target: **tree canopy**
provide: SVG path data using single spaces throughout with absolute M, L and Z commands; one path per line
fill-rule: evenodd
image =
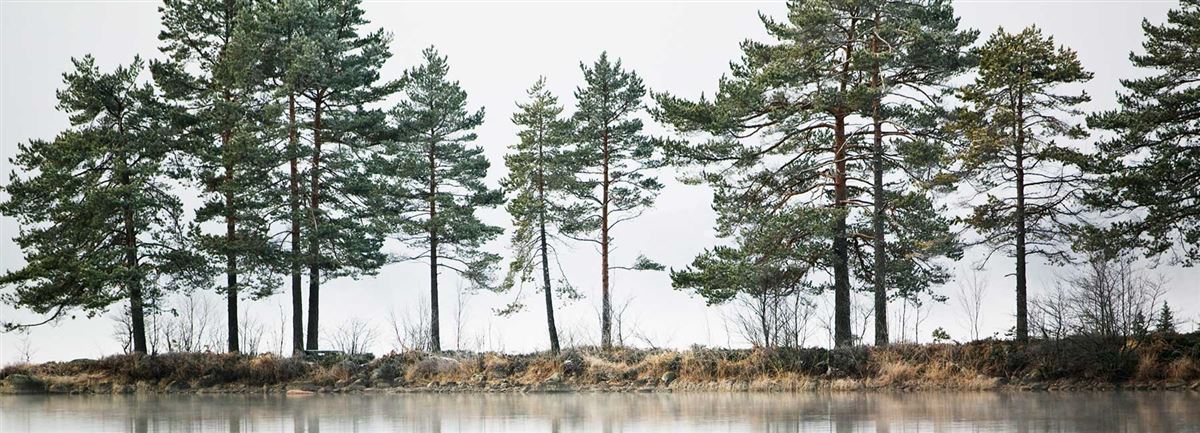
M 75 68 L 63 75 L 64 88 L 57 93 L 60 110 L 69 114 L 72 127 L 50 141 L 36 140 L 20 145 L 13 163 L 24 174 L 13 174 L 4 188 L 10 199 L 0 204 L 0 212 L 17 218 L 22 228 L 16 240 L 25 254 L 26 266 L 6 273 L 0 280 L 0 284 L 14 289 L 3 296 L 5 301 L 48 316 L 43 324 L 61 318 L 78 309 L 90 317 L 103 312 L 112 304 L 124 300 L 129 302 L 134 352 L 147 352 L 144 315 L 164 293 L 181 290 L 207 278 L 202 261 L 186 240 L 188 235 L 181 202 L 170 188 L 163 161 L 175 152 L 166 117 L 169 112 L 150 85 L 138 80 L 146 65 L 138 58 L 107 73 L 100 71 L 91 55 L 72 60 Z M 5 323 L 9 329 L 29 324 Z
M 395 228 L 393 233 L 399 240 L 418 251 L 402 258 L 428 260 L 430 268 L 431 288 L 431 350 L 440 352 L 438 293 L 438 274 L 441 269 L 448 269 L 459 274 L 477 289 L 494 287 L 493 276 L 500 256 L 482 249 L 483 244 L 501 234 L 502 228 L 483 223 L 475 213 L 480 208 L 497 206 L 503 203 L 503 192 L 488 186 L 483 182 L 490 165 L 481 147 L 471 144 L 478 136 L 472 131 L 484 122 L 484 109 L 468 110 L 466 93 L 457 82 L 448 80 L 449 67 L 446 58 L 431 47 L 423 51 L 424 63 L 409 70 L 403 76 L 403 100 L 389 112 L 397 139 L 384 145 L 383 158 L 375 162 L 386 182 L 387 220 Z
M 1122 80 L 1125 91 L 1118 95 L 1119 108 L 1094 114 L 1087 120 L 1090 127 L 1111 131 L 1112 135 L 1097 142 L 1098 152 L 1089 170 L 1101 176 L 1096 188 L 1090 190 L 1087 199 L 1090 205 L 1117 219 L 1101 236 L 1111 244 L 1130 244 L 1143 248 L 1147 255 L 1156 255 L 1175 250 L 1175 258 L 1183 264 L 1194 264 L 1200 256 L 1200 144 L 1200 90 L 1194 84 L 1200 80 L 1200 55 L 1196 48 L 1200 33 L 1200 0 L 1182 0 L 1179 8 L 1168 12 L 1166 24 L 1156 25 L 1144 20 L 1142 25 L 1147 38 L 1143 45 L 1144 53 L 1131 53 L 1130 59 L 1134 66 L 1153 71 L 1149 77 Z

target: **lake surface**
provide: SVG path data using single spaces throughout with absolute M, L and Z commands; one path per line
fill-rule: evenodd
M 1200 392 L 1169 392 L 1021 393 L 1009 392 L 964 393 L 938 393 L 684 394 L 459 394 L 327 395 L 300 397 L 234 395 L 102 396 L 0 396 L 0 432 L 281 432 L 312 433 L 413 431 L 418 432 L 929 432 L 1200 432 Z

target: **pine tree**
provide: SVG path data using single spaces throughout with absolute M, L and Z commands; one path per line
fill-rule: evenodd
M 1173 312 L 1170 308 L 1168 303 L 1164 302 L 1163 307 L 1160 311 L 1160 313 L 1156 321 L 1155 328 L 1156 333 L 1163 335 L 1172 335 L 1176 333 L 1176 324 Z
M 662 186 L 650 172 L 658 166 L 654 141 L 641 133 L 643 122 L 635 117 L 644 107 L 645 86 L 635 72 L 623 70 L 620 59 L 610 62 L 605 51 L 591 67 L 581 63 L 586 85 L 576 89 L 577 110 L 572 117 L 577 126 L 575 140 L 578 146 L 573 153 L 579 168 L 577 197 L 586 207 L 581 216 L 563 227 L 563 231 L 574 238 L 596 243 L 601 253 L 601 347 L 606 350 L 612 348 L 611 325 L 610 272 L 615 269 L 661 270 L 662 266 L 640 255 L 632 266 L 614 266 L 610 260 L 612 230 L 621 223 L 637 217 L 652 204 Z
M 1143 28 L 1148 38 L 1143 44 L 1145 54 L 1131 54 L 1130 58 L 1135 66 L 1152 70 L 1157 74 L 1143 78 L 1121 80 L 1126 92 L 1118 95 L 1119 109 L 1095 114 L 1087 120 L 1091 127 L 1113 131 L 1115 136 L 1098 143 L 1097 163 L 1090 170 L 1102 175 L 1101 183 L 1088 194 L 1089 204 L 1107 212 L 1137 217 L 1119 220 L 1103 237 L 1113 243 L 1141 246 L 1150 255 L 1160 254 L 1174 248 L 1181 248 L 1181 262 L 1192 263 L 1200 258 L 1200 197 L 1196 193 L 1200 188 L 1200 152 L 1195 144 L 1200 140 L 1200 92 L 1194 87 L 1200 75 L 1200 0 L 1181 0 L 1179 9 L 1169 11 L 1166 24 L 1156 25 L 1143 21 Z
M 283 90 L 295 99 L 299 140 L 307 139 L 307 187 L 299 191 L 303 194 L 305 230 L 300 232 L 306 245 L 304 263 L 308 270 L 309 288 L 306 345 L 310 351 L 318 348 L 320 285 L 324 279 L 375 273 L 388 259 L 381 250 L 386 234 L 375 202 L 379 191 L 365 165 L 377 146 L 387 139 L 384 112 L 372 107 L 400 89 L 397 81 L 380 81 L 379 70 L 391 56 L 388 46 L 391 38 L 382 29 L 360 34 L 360 28 L 367 24 L 359 0 L 335 0 L 315 4 L 297 5 L 292 18 L 298 20 L 293 40 L 286 47 L 281 69 L 286 85 Z
M 1053 38 L 1044 36 L 1035 26 L 1018 33 L 1007 33 L 1001 28 L 979 49 L 980 67 L 975 82 L 961 89 L 961 98 L 971 107 L 960 113 L 958 128 L 964 134 L 965 142 L 959 153 L 964 178 L 979 194 L 987 194 L 987 202 L 977 205 L 966 223 L 982 235 L 981 243 L 990 246 L 991 252 L 1006 251 L 1016 259 L 1016 339 L 1028 341 L 1028 329 L 1026 265 L 1028 256 L 1039 255 L 1054 261 L 1068 260 L 1069 256 L 1058 242 L 1070 228 L 1078 211 L 1072 207 L 1079 194 L 1080 175 L 1067 169 L 1082 162 L 1083 156 L 1076 150 L 1055 142 L 1055 138 L 1084 138 L 1086 134 L 1081 126 L 1072 123 L 1071 118 L 1080 114 L 1079 105 L 1090 100 L 1086 93 L 1070 94 L 1057 92 L 1059 86 L 1088 81 L 1093 75 L 1083 69 L 1075 52 L 1065 47 L 1055 47 Z
M 251 12 L 249 2 L 237 0 L 215 0 L 193 1 L 167 0 L 160 8 L 164 28 L 159 37 L 168 60 L 152 64 L 155 79 L 167 98 L 176 105 L 183 120 L 176 134 L 176 142 L 189 153 L 186 174 L 202 188 L 204 202 L 196 212 L 197 223 L 220 222 L 225 226 L 221 234 L 200 233 L 198 241 L 200 249 L 208 254 L 213 268 L 224 270 L 225 283 L 215 288 L 226 295 L 228 348 L 230 352 L 239 352 L 238 295 L 258 299 L 274 293 L 280 256 L 279 246 L 271 240 L 271 212 L 279 206 L 282 197 L 273 189 L 273 171 L 281 162 L 281 154 L 273 145 L 274 121 L 280 112 L 263 91 L 261 69 L 254 66 L 259 61 L 260 53 L 241 23 Z
M 763 15 L 761 19 L 775 43 L 748 40 L 742 43 L 742 61 L 732 64 L 731 75 L 722 77 L 717 95 L 711 102 L 703 97 L 694 102 L 665 94 L 657 95 L 656 118 L 684 133 L 707 133 L 713 138 L 704 142 L 671 146 L 671 157 L 676 164 L 702 166 L 701 179 L 715 186 L 716 200 L 733 200 L 744 204 L 765 203 L 763 211 L 770 215 L 786 215 L 798 205 L 823 210 L 826 218 L 807 218 L 800 221 L 828 227 L 795 227 L 798 232 L 825 233 L 829 254 L 814 261 L 814 267 L 832 273 L 832 284 L 819 285 L 817 291 L 834 291 L 834 344 L 840 347 L 854 344 L 850 327 L 851 253 L 847 220 L 854 207 L 863 204 L 858 196 L 871 185 L 851 175 L 863 167 L 862 137 L 853 121 L 870 107 L 871 88 L 854 59 L 862 57 L 865 39 L 871 31 L 868 10 L 863 2 L 850 0 L 810 1 L 789 1 L 787 22 L 778 22 Z M 740 214 L 732 213 L 725 216 L 735 220 Z
M 473 130 L 483 123 L 484 109 L 472 112 L 467 110 L 467 95 L 458 82 L 448 80 L 448 60 L 431 47 L 423 51 L 424 63 L 404 73 L 404 98 L 391 112 L 398 138 L 383 151 L 383 159 L 376 162 L 389 193 L 388 206 L 397 230 L 396 236 L 402 243 L 419 248 L 421 252 L 405 259 L 426 259 L 430 268 L 430 351 L 441 351 L 440 341 L 438 275 L 443 268 L 456 272 L 477 288 L 489 288 L 499 256 L 482 250 L 483 244 L 503 233 L 501 228 L 483 223 L 474 212 L 480 208 L 498 206 L 504 202 L 501 190 L 487 188 L 484 182 L 490 164 L 480 147 L 469 144 L 477 138 Z
M 687 268 L 671 271 L 672 286 L 678 289 L 688 289 L 703 297 L 708 305 L 724 304 L 741 297 L 748 297 L 757 323 L 743 323 L 742 326 L 758 326 L 759 342 L 764 347 L 777 347 L 788 344 L 778 330 L 781 322 L 795 321 L 794 310 L 787 309 L 796 297 L 803 297 L 813 291 L 807 279 L 816 259 L 824 254 L 823 236 L 797 231 L 797 227 L 824 228 L 807 220 L 827 218 L 822 209 L 796 205 L 790 212 L 773 215 L 754 205 L 743 206 L 736 201 L 731 201 L 738 209 L 728 209 L 725 213 L 738 212 L 744 214 L 738 227 L 723 227 L 718 229 L 719 236 L 734 239 L 733 245 L 713 247 L 699 254 Z
M 510 174 L 501 183 L 511 198 L 506 206 L 515 226 L 511 241 L 514 256 L 501 289 L 508 290 L 524 282 L 533 281 L 533 272 L 540 271 L 541 287 L 544 298 L 551 352 L 558 353 L 560 349 L 554 309 L 554 293 L 574 299 L 578 294 L 562 274 L 559 287 L 555 291 L 551 282 L 551 260 L 558 262 L 555 245 L 562 240 L 557 230 L 562 225 L 576 219 L 582 209 L 568 199 L 578 185 L 575 180 L 577 158 L 573 158 L 570 149 L 573 127 L 570 121 L 562 117 L 563 109 L 554 95 L 545 88 L 545 78 L 540 78 L 528 91 L 529 101 L 517 104 L 519 111 L 513 114 L 512 122 L 522 128 L 518 133 L 519 140 L 504 159 Z M 523 308 L 518 299 L 500 313 L 508 314 Z
M 939 162 L 948 140 L 941 132 L 948 116 L 943 108 L 945 95 L 953 90 L 947 83 L 971 63 L 964 50 L 978 37 L 976 31 L 960 31 L 951 4 L 943 0 L 877 1 L 866 2 L 871 31 L 867 36 L 865 53 L 856 62 L 870 78 L 868 90 L 872 95 L 868 110 L 863 114 L 871 119 L 870 176 L 872 180 L 870 225 L 871 239 L 870 264 L 859 271 L 874 285 L 875 345 L 888 345 L 887 306 L 890 286 L 896 297 L 910 298 L 949 279 L 948 271 L 932 259 L 945 256 L 958 259 L 962 252 L 950 230 L 950 222 L 930 201 L 928 188 L 933 179 L 928 175 Z M 889 242 L 888 233 L 899 239 Z M 898 179 L 885 183 L 885 176 Z
M 880 264 L 873 239 L 851 238 L 850 243 L 852 273 L 858 279 L 872 284 L 872 289 L 879 289 L 877 285 L 881 279 L 884 296 L 879 300 L 879 290 L 874 290 L 876 301 L 885 304 L 894 298 L 919 303 L 924 297 L 942 303 L 948 298 L 934 292 L 933 288 L 947 283 L 952 278 L 945 261 L 962 258 L 963 247 L 954 231 L 946 207 L 934 204 L 927 190 L 897 182 L 897 184 L 887 184 L 882 196 L 886 206 L 883 212 L 881 226 L 886 237 L 883 244 L 885 260 Z M 876 217 L 874 211 L 869 215 L 860 215 L 850 227 L 852 233 L 874 233 Z M 887 326 L 887 319 L 876 312 L 876 345 L 887 345 L 888 332 L 878 329 Z M 900 188 L 909 188 L 909 191 L 895 191 Z M 874 200 L 876 195 L 868 198 Z
M 301 129 L 305 114 L 299 100 L 301 91 L 311 82 L 307 81 L 308 67 L 305 62 L 311 59 L 303 54 L 310 48 L 305 28 L 314 26 L 308 20 L 317 15 L 313 9 L 316 5 L 305 1 L 285 1 L 281 2 L 254 2 L 250 13 L 241 19 L 240 46 L 257 53 L 253 65 L 257 67 L 263 90 L 275 105 L 286 111 L 286 118 L 281 123 L 282 129 L 274 132 L 285 144 L 282 152 L 276 154 L 282 165 L 287 164 L 286 176 L 271 183 L 286 193 L 287 212 L 275 212 L 274 221 L 287 229 L 286 239 L 288 249 L 279 260 L 289 276 L 292 317 L 292 348 L 294 354 L 301 354 L 305 347 L 305 331 L 302 272 L 308 262 L 307 249 L 308 243 L 302 237 L 302 230 L 310 221 L 306 219 L 303 162 L 306 155 L 311 155 L 312 149 L 304 139 Z
M 1139 309 L 1135 314 L 1132 322 L 1131 329 L 1134 337 L 1138 339 L 1144 339 L 1149 333 L 1147 319 L 1144 313 Z
M 5 323 L 8 329 L 49 323 L 80 309 L 90 317 L 103 313 L 110 305 L 123 300 L 128 301 L 134 352 L 147 352 L 145 317 L 163 295 L 210 278 L 204 262 L 188 249 L 181 202 L 170 192 L 162 160 L 172 155 L 166 108 L 158 99 L 154 88 L 137 80 L 145 65 L 137 57 L 130 65 L 118 67 L 111 73 L 101 72 L 90 55 L 79 59 L 72 59 L 75 69 L 63 75 L 65 88 L 57 93 L 60 110 L 69 114 L 72 127 L 51 141 L 33 140 L 20 146 L 12 162 L 24 175 L 11 174 L 10 183 L 3 188 L 10 198 L 0 205 L 0 213 L 16 218 L 23 228 L 15 240 L 25 253 L 26 266 L 0 277 L 0 285 L 15 288 L 3 296 L 4 302 L 49 316 L 43 321 L 32 325 Z

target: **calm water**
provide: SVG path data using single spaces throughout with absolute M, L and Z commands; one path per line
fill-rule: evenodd
M 1072 432 L 1200 432 L 1200 393 L 1125 392 L 1090 393 L 742 394 L 707 394 L 351 395 L 303 397 L 255 396 L 0 396 L 0 432 L 305 432 L 585 432 Z

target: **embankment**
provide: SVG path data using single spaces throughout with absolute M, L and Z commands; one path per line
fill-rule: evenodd
M 1200 390 L 1200 332 L 1187 334 L 1128 339 L 1083 337 L 1021 344 L 1008 341 L 981 341 L 963 344 L 895 345 L 884 348 L 862 347 L 843 349 L 719 349 L 698 347 L 683 351 L 622 349 L 605 352 L 585 348 L 569 350 L 557 356 L 546 353 L 520 354 L 449 352 L 435 355 L 416 351 L 388 354 L 378 358 L 340 356 L 315 362 L 275 356 L 202 353 L 176 353 L 157 355 L 127 355 L 40 364 L 11 365 L 0 370 L 0 393 L 108 394 L 113 393 L 287 393 L 292 395 L 341 392 L 579 392 L 901 390 L 1077 390 L 1138 389 Z

